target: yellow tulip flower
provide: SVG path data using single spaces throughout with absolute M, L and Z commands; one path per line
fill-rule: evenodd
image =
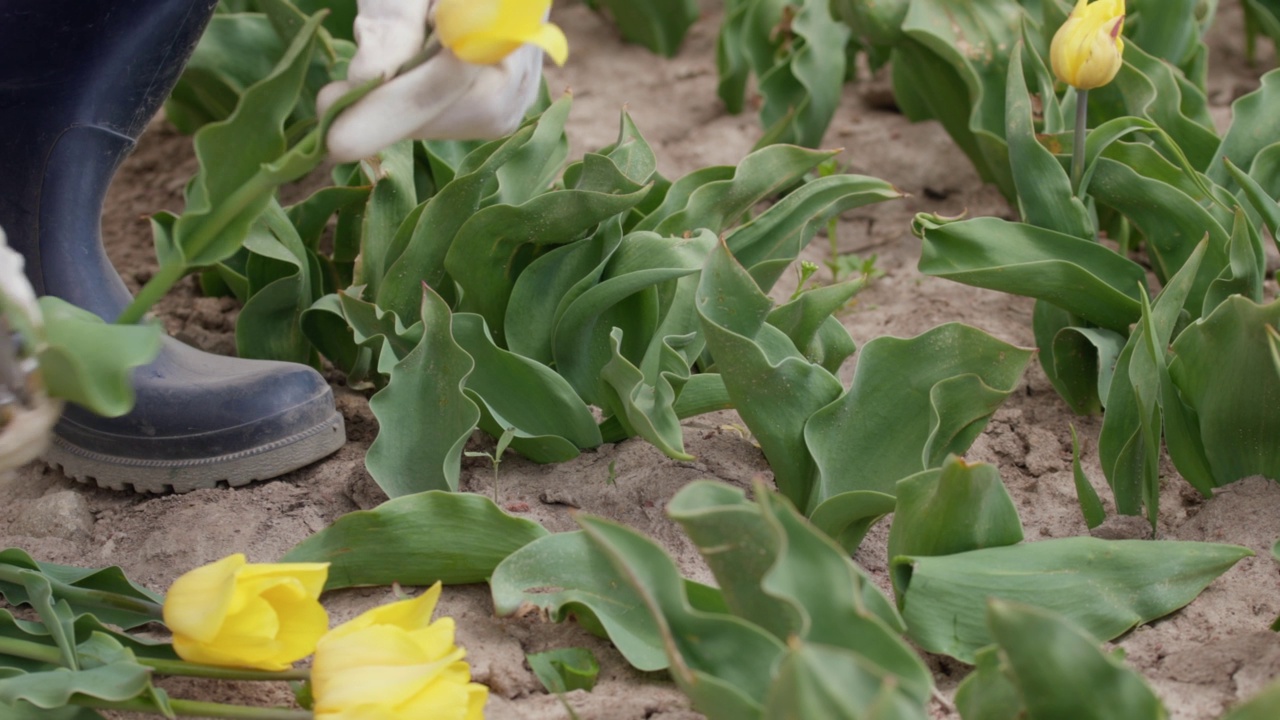
M 450 50 L 459 58 L 469 63 L 487 65 L 496 64 L 524 44 L 531 44 L 541 48 L 559 65 L 563 65 L 568 55 L 567 39 L 561 29 L 545 20 L 552 0 L 438 0 L 434 13 L 435 31 L 442 45 Z
M 439 582 L 418 598 L 397 602 L 372 609 L 327 633 L 317 645 L 311 673 L 315 720 L 426 720 L 482 720 L 489 688 L 471 681 L 469 665 L 463 660 L 466 651 L 454 645 L 455 624 L 451 618 L 431 619 L 442 588 Z
M 1125 17 L 1125 0 L 1097 0 L 1091 3 L 1086 0 L 1078 0 L 1077 4 L 1052 40 L 1050 51 L 1051 64 L 1056 77 L 1079 90 L 1087 90 L 1107 85 L 1115 76 L 1121 67 L 1124 44 L 1121 34 Z
M 312 653 L 318 640 L 328 630 L 328 616 L 318 599 L 327 578 L 328 563 L 247 564 L 244 554 L 235 554 L 214 563 L 197 568 L 179 577 L 169 589 L 163 607 L 163 619 L 173 634 L 173 646 L 178 655 L 189 662 L 275 671 L 284 670 Z

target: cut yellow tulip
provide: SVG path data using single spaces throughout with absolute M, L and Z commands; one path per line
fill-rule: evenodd
M 313 652 L 317 642 L 328 629 L 328 616 L 318 600 L 327 577 L 328 563 L 248 564 L 243 554 L 236 554 L 188 572 L 174 582 L 167 593 L 163 609 L 164 621 L 173 633 L 173 646 L 178 655 L 189 662 L 275 671 L 284 670 Z
M 1097 0 L 1091 3 L 1086 0 L 1078 0 L 1077 4 L 1052 40 L 1050 51 L 1051 64 L 1056 77 L 1079 90 L 1088 90 L 1100 87 L 1112 81 L 1121 67 L 1124 44 L 1122 34 L 1125 12 L 1124 0 Z
M 522 45 L 531 44 L 541 48 L 559 65 L 563 65 L 568 55 L 568 42 L 561 29 L 545 20 L 551 4 L 550 0 L 438 0 L 434 14 L 435 31 L 442 45 L 450 50 L 459 58 L 469 63 L 489 65 L 498 63 Z
M 330 631 L 319 641 L 311 670 L 316 720 L 364 720 L 375 717 L 384 720 L 419 720 L 423 718 L 447 718 L 451 720 L 482 720 L 489 689 L 472 681 L 464 651 L 454 644 L 454 622 L 451 618 L 431 619 L 442 588 L 439 582 L 420 597 L 375 608 Z

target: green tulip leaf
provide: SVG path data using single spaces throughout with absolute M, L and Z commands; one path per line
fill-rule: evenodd
M 299 543 L 285 555 L 281 562 L 330 562 L 327 591 L 355 586 L 400 584 L 425 586 L 440 581 L 451 585 L 486 581 L 503 560 L 526 545 L 548 534 L 538 523 L 506 514 L 486 497 L 467 493 L 429 491 L 393 499 L 371 510 L 347 513 L 327 528 Z
M 480 409 L 463 391 L 467 379 L 474 369 L 474 360 L 455 341 L 451 332 L 452 316 L 444 301 L 428 288 L 424 288 L 421 313 L 424 331 L 416 347 L 390 369 L 388 384 L 370 399 L 370 408 L 379 422 L 379 431 L 366 456 L 366 466 L 381 488 L 392 498 L 428 490 L 456 490 L 463 447 L 480 419 Z
M 526 660 L 534 674 L 547 691 L 556 694 L 561 694 L 580 689 L 590 691 L 595 685 L 600 669 L 598 662 L 590 650 L 583 648 L 563 648 L 540 653 L 526 654 Z
M 811 527 L 786 501 L 758 486 L 756 503 L 747 500 L 742 491 L 718 483 L 697 482 L 678 493 L 668 508 L 672 517 L 682 525 L 716 575 L 730 611 L 771 632 L 779 640 L 795 639 L 848 649 L 880 672 L 896 674 L 894 684 L 921 703 L 928 697 L 931 679 L 919 659 L 901 640 L 902 621 L 889 601 L 840 547 Z
M 1015 388 L 1031 358 L 1032 351 L 1016 348 L 969 326 L 947 324 L 910 339 L 883 337 L 868 342 L 861 350 L 850 389 L 837 401 L 812 414 L 804 428 L 804 438 L 819 471 L 811 506 L 848 491 L 865 490 L 893 495 L 898 479 L 941 465 L 948 454 L 963 453 L 986 425 L 988 419 Z
M 553 350 L 557 371 L 566 378 L 585 401 L 604 406 L 601 372 L 613 359 L 613 328 L 621 329 L 619 354 L 641 370 L 648 385 L 656 385 L 662 371 L 675 371 L 674 346 L 667 347 L 667 336 L 684 336 L 696 330 L 689 284 L 680 279 L 697 274 L 717 238 L 707 230 L 685 237 L 660 237 L 652 232 L 635 232 L 627 235 L 610 257 L 599 281 L 591 284 L 593 273 L 582 281 L 584 288 L 580 294 L 571 290 L 558 314 Z M 700 353 L 696 342 L 679 350 L 689 361 Z M 665 306 L 659 295 L 667 298 Z
M 888 556 L 944 556 L 986 548 L 1015 545 L 1024 539 L 1020 518 L 996 467 L 985 463 L 969 464 L 953 455 L 939 468 L 928 470 L 899 480 L 896 485 L 897 504 L 888 539 Z M 891 578 L 896 595 L 901 599 L 911 575 L 908 567 L 894 566 Z
M 889 601 L 862 568 L 851 562 L 843 549 L 811 526 L 780 496 L 771 494 L 757 487 L 757 500 L 765 514 L 777 524 L 781 541 L 777 561 L 763 579 L 762 590 L 783 599 L 799 610 L 803 623 L 800 637 L 808 642 L 839 647 L 854 653 L 872 667 L 894 676 L 893 685 L 917 703 L 926 703 L 931 693 L 932 677 L 920 658 L 899 636 L 906 626 Z
M 602 441 L 599 429 L 588 407 L 582 403 L 570 385 L 559 375 L 545 365 L 497 347 L 479 315 L 460 313 L 453 316 L 452 332 L 455 341 L 475 362 L 475 368 L 466 380 L 466 388 L 481 398 L 490 412 L 521 432 L 533 436 L 549 435 L 564 438 L 578 448 L 597 447 Z M 521 442 L 517 440 L 511 446 L 523 453 Z
M 376 297 L 378 305 L 403 317 L 414 316 L 421 301 L 422 284 L 441 289 L 447 286 L 445 260 L 461 229 L 482 207 L 484 198 L 492 191 L 499 169 L 529 143 L 537 128 L 536 124 L 526 124 L 521 129 L 504 139 L 487 144 L 467 155 L 463 164 L 457 168 L 458 175 L 438 190 L 427 202 L 407 238 L 405 247 L 387 267 Z
M 57 588 L 63 585 L 81 589 L 112 593 L 152 604 L 161 602 L 160 596 L 128 580 L 121 569 L 116 566 L 100 569 L 89 569 L 38 562 L 21 549 L 12 548 L 0 551 L 0 578 L 6 575 L 12 570 L 24 570 L 42 574 L 51 581 L 56 595 Z M 78 613 L 92 612 L 103 621 L 129 629 L 154 621 L 154 616 L 143 612 L 81 605 L 77 599 L 70 598 L 71 608 Z M 7 578 L 0 579 L 0 592 L 9 604 L 16 606 L 29 602 L 25 587 Z
M 1026 224 L 1014 223 L 991 217 L 954 222 L 923 214 L 916 217 L 913 230 L 925 242 L 918 268 L 921 272 L 970 285 L 1045 300 L 1099 326 L 1125 332 L 1141 313 L 1137 288 L 1146 284 L 1145 272 L 1137 264 L 1094 242 Z
M 691 604 L 685 585 L 673 560 L 654 542 L 625 527 L 603 519 L 580 515 L 577 520 L 592 543 L 610 562 L 627 587 L 637 595 L 656 625 L 670 664 L 670 671 L 679 686 L 691 699 L 695 708 L 713 720 L 758 716 L 771 683 L 774 668 L 787 646 L 766 631 L 734 615 L 706 612 Z
M 905 107 L 907 116 L 914 121 L 936 118 L 973 163 L 983 180 L 996 184 L 1007 198 L 1016 197 L 1005 137 L 1006 125 L 1005 109 L 1009 56 L 1021 35 L 1024 12 L 1018 3 L 966 3 L 959 6 L 946 0 L 912 0 L 902 24 L 903 39 L 894 45 L 892 60 L 894 94 Z
M 1059 161 L 1037 140 L 1030 98 L 1023 69 L 1023 43 L 1014 46 L 1009 63 L 1006 96 L 1006 136 L 1013 179 L 1024 221 L 1032 225 L 1083 239 L 1091 239 L 1094 227 L 1084 204 L 1073 194 L 1071 180 Z
M 1109 395 L 1115 364 L 1127 341 L 1125 336 L 1107 329 L 1069 326 L 1062 329 L 1053 338 L 1053 361 L 1055 373 L 1064 398 L 1076 400 L 1071 406 L 1080 414 L 1089 414 L 1101 409 L 1101 400 Z
M 987 619 L 991 634 L 999 646 L 1007 667 L 1006 672 L 1019 692 L 1029 720 L 1049 720 L 1066 717 L 1088 720 L 1164 720 L 1167 714 L 1155 694 L 1139 674 L 1116 658 L 1101 651 L 1097 638 L 1050 611 L 994 598 L 988 605 Z
M 775 41 L 781 44 L 773 66 L 759 73 L 757 88 L 763 99 L 759 117 L 772 142 L 792 143 L 809 147 L 819 147 L 841 101 L 848 60 L 845 49 L 851 34 L 850 28 L 832 18 L 829 0 L 802 0 L 798 3 L 785 6 L 777 19 L 780 26 L 785 22 L 786 30 L 777 34 Z
M 1191 412 L 1190 430 L 1198 435 L 1214 484 L 1220 486 L 1251 475 L 1280 478 L 1280 450 L 1273 441 L 1280 428 L 1280 416 L 1276 411 L 1280 398 L 1280 377 L 1276 372 L 1268 328 L 1280 325 L 1280 302 L 1259 305 L 1241 296 L 1233 296 L 1226 299 L 1212 314 L 1185 329 L 1172 344 L 1173 359 L 1167 368 L 1173 384 Z M 1175 454 L 1175 463 L 1182 467 Z
M 246 265 L 246 277 L 249 295 L 236 322 L 236 343 L 238 356 L 312 364 L 318 364 L 314 349 L 303 333 L 300 321 L 301 314 L 310 308 L 318 296 L 313 287 L 313 276 L 310 256 L 302 239 L 282 208 L 273 200 L 249 232 L 244 244 L 251 254 Z
M 174 244 L 186 266 L 210 265 L 228 257 L 239 248 L 254 221 L 270 202 L 277 186 L 298 177 L 311 168 L 271 167 L 262 164 L 288 157 L 283 125 L 296 103 L 305 78 L 322 15 L 316 14 L 301 28 L 272 72 L 244 92 L 234 112 L 224 121 L 207 125 L 195 135 L 195 151 L 201 167 L 188 188 L 185 210 L 174 226 Z
M 1223 160 L 1228 159 L 1238 167 L 1250 167 L 1253 163 L 1255 156 L 1268 146 L 1280 140 L 1280 135 L 1270 121 L 1280 109 L 1280 73 L 1273 71 L 1263 75 L 1258 89 L 1239 98 L 1232 103 L 1232 123 L 1207 170 L 1208 176 L 1220 185 L 1227 185 L 1232 178 Z
M 710 351 L 735 408 L 754 435 L 774 471 L 776 485 L 797 507 L 808 508 L 817 467 L 804 438 L 804 427 L 814 413 L 836 400 L 844 390 L 835 375 L 805 358 L 781 331 L 765 323 L 772 304 L 724 244 L 711 252 L 700 279 L 697 308 Z
M 44 339 L 37 345 L 36 354 L 46 388 L 51 396 L 75 402 L 103 416 L 120 417 L 132 409 L 135 399 L 132 379 L 133 369 L 146 365 L 156 358 L 162 347 L 163 330 L 159 325 L 120 325 L 107 323 L 97 316 L 53 296 L 43 296 L 38 301 L 44 321 Z
M 565 309 L 584 292 L 598 283 L 609 259 L 624 239 L 621 217 L 603 223 L 589 239 L 556 247 L 536 259 L 517 277 L 507 308 L 505 320 L 507 346 L 511 351 L 548 365 L 553 362 L 556 326 Z
M 645 608 L 643 601 L 601 550 L 582 532 L 554 534 L 534 541 L 512 553 L 493 572 L 490 583 L 496 613 L 500 616 L 513 615 L 527 603 L 545 609 L 553 621 L 559 622 L 572 615 L 589 630 L 609 638 L 632 666 L 643 671 L 654 671 L 668 668 L 668 660 L 657 622 Z M 689 582 L 686 590 L 696 606 L 713 612 L 724 606 L 716 589 Z
M 851 491 L 837 494 L 821 502 L 812 512 L 809 519 L 820 530 L 835 540 L 850 553 L 855 552 L 872 526 L 896 509 L 896 499 L 893 495 L 871 491 Z
M 1244 172 L 1227 158 L 1222 161 L 1227 165 L 1232 177 L 1242 188 L 1241 192 L 1258 218 L 1271 234 L 1274 241 L 1280 238 L 1280 205 L 1257 180 Z
M 736 168 L 726 167 L 705 168 L 675 182 L 661 205 L 636 226 L 636 230 L 652 230 L 662 235 L 679 235 L 705 228 L 717 233 L 725 231 L 760 202 L 796 184 L 805 174 L 833 156 L 832 152 L 811 150 L 788 145 L 779 145 L 756 150 L 744 158 Z
M 1072 448 L 1073 457 L 1072 462 L 1073 480 L 1082 514 L 1088 528 L 1092 530 L 1102 524 L 1106 518 L 1106 512 L 1096 491 L 1091 484 L 1082 467 L 1080 445 L 1075 426 L 1071 424 Z
M 1128 116 L 1150 120 L 1168 134 L 1197 170 L 1204 172 L 1210 165 L 1219 143 L 1208 109 L 1208 103 L 1203 91 L 1189 82 L 1173 66 L 1134 43 L 1126 43 L 1124 63 L 1113 82 L 1090 91 L 1089 112 L 1091 118 L 1107 120 Z M 1158 10 L 1153 8 L 1151 14 L 1158 15 L 1170 10 L 1163 4 Z M 1180 17 L 1180 23 L 1189 25 L 1185 15 Z
M 1197 316 L 1209 285 L 1227 265 L 1227 254 L 1230 236 L 1225 227 L 1211 211 L 1201 206 L 1202 196 L 1187 194 L 1194 188 L 1180 188 L 1169 182 L 1168 176 L 1185 179 L 1183 171 L 1162 157 L 1150 147 L 1133 143 L 1117 143 L 1107 150 L 1095 166 L 1090 192 L 1100 205 L 1112 208 L 1124 215 L 1145 236 L 1147 250 L 1157 276 L 1167 283 L 1182 267 L 1207 232 L 1210 241 L 1208 251 L 1191 291 L 1188 310 Z M 1099 322 L 1103 326 L 1119 331 L 1123 328 Z
M 901 602 L 909 636 L 924 650 L 949 655 L 965 662 L 972 662 L 978 649 L 994 641 L 985 621 L 987 600 L 997 598 L 1037 606 L 1062 614 L 1100 642 L 1114 638 L 1143 623 L 1162 617 L 1186 605 L 1219 575 L 1253 552 L 1243 547 L 1205 543 L 1161 541 L 1106 541 L 1088 537 L 1074 537 L 984 549 L 937 557 L 898 556 L 891 559 L 892 570 L 908 578 Z
M 1206 239 L 1198 245 L 1182 268 L 1166 286 L 1118 356 L 1106 403 L 1107 409 L 1099 439 L 1099 454 L 1104 474 L 1112 489 L 1119 514 L 1138 515 L 1143 505 L 1157 497 L 1151 492 L 1158 479 L 1143 426 L 1152 427 L 1151 414 L 1158 398 L 1161 402 L 1170 455 L 1183 467 L 1184 477 L 1203 493 L 1209 493 L 1214 484 L 1205 460 L 1196 460 L 1203 455 L 1202 444 L 1171 382 L 1163 380 L 1168 370 L 1161 354 L 1151 352 L 1150 347 L 1167 347 L 1209 247 Z M 1135 353 L 1145 352 L 1147 373 L 1135 368 Z M 1146 340 L 1148 325 L 1157 336 L 1153 345 Z M 1155 517 L 1155 509 L 1148 508 L 1149 517 Z M 1143 391 L 1143 402 L 1139 402 L 1139 388 Z
M 834 720 L 924 720 L 929 717 L 922 700 L 909 695 L 896 686 L 896 679 L 847 649 L 807 643 L 791 648 L 783 658 L 765 705 L 763 717 L 780 720 L 796 718 Z
M 745 267 L 751 269 L 752 275 L 762 288 L 771 288 L 783 271 L 794 261 L 820 228 L 824 228 L 829 219 L 843 212 L 873 203 L 904 197 L 900 191 L 885 181 L 861 175 L 839 174 L 815 179 L 802 185 L 758 215 L 725 235 L 725 241 L 735 258 Z M 772 268 L 764 273 L 762 267 Z
M 1017 687 L 1005 669 L 998 646 L 990 645 L 977 651 L 974 662 L 975 668 L 960 684 L 955 695 L 955 704 L 962 720 L 1023 720 L 1027 718 L 1025 705 Z
M 605 8 L 613 18 L 625 41 L 642 45 L 657 54 L 672 57 L 677 53 L 688 29 L 699 17 L 697 0 L 655 0 L 643 3 L 637 3 L 626 0 L 588 0 L 586 4 L 595 9 Z
M 150 685 L 151 669 L 135 662 L 118 662 L 90 669 L 75 671 L 61 668 L 40 672 L 30 672 L 6 678 L 0 677 L 0 708 L 24 702 L 43 709 L 59 708 L 67 705 L 78 696 L 109 702 L 123 702 L 142 694 Z
M 1230 296 L 1238 295 L 1257 303 L 1262 302 L 1266 263 L 1261 237 L 1249 220 L 1243 208 L 1236 208 L 1232 232 L 1228 246 L 1228 264 L 1221 273 L 1209 286 L 1204 299 L 1201 315 L 1208 315 Z
M 838 371 L 843 362 L 856 351 L 856 345 L 842 325 L 832 315 L 847 306 L 851 300 L 865 285 L 865 280 L 860 278 L 807 291 L 790 301 L 775 308 L 770 312 L 767 322 L 785 333 L 797 349 L 801 350 L 806 358 L 834 374 Z M 822 330 L 829 325 L 829 321 L 834 321 L 833 329 L 837 343 L 827 343 Z

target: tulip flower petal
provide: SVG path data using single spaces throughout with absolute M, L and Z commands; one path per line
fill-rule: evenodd
M 559 28 L 545 21 L 550 7 L 550 0 L 439 0 L 434 12 L 436 31 L 441 43 L 465 61 L 477 64 L 495 64 L 526 43 L 541 47 L 560 65 L 567 59 L 568 47 L 564 34 Z
M 208 642 L 215 638 L 220 630 L 222 621 L 233 600 L 234 589 L 231 580 L 246 562 L 244 554 L 233 554 L 219 561 L 189 571 L 173 582 L 168 591 L 163 611 L 164 623 L 175 633 L 199 642 Z
M 359 665 L 346 668 L 341 674 L 341 682 L 313 684 L 318 709 L 356 705 L 369 702 L 371 698 L 376 698 L 379 703 L 392 707 L 396 707 L 414 698 L 424 687 L 432 682 L 462 657 L 463 651 L 459 650 L 452 655 L 433 662 L 397 665 Z M 313 669 L 313 673 L 328 671 Z
M 482 720 L 489 689 L 472 682 L 464 651 L 454 644 L 455 624 L 451 618 L 430 619 L 442 589 L 438 583 L 421 596 L 370 610 L 332 630 L 318 642 L 311 672 L 316 720 Z
M 244 555 L 233 555 L 220 561 L 191 571 L 173 583 L 164 603 L 164 619 L 174 634 L 173 648 L 184 660 L 215 665 L 282 671 L 312 652 L 318 640 L 327 630 L 327 614 L 317 600 L 327 576 L 326 564 L 246 565 Z
M 1121 34 L 1125 17 L 1124 0 L 1098 0 L 1090 4 L 1086 0 L 1079 0 L 1067 20 L 1054 35 L 1050 49 L 1050 62 L 1056 77 L 1077 89 L 1086 90 L 1103 86 L 1113 79 L 1122 65 L 1124 44 Z

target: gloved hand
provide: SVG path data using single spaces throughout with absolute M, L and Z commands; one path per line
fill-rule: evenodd
M 524 45 L 495 65 L 480 65 L 464 62 L 445 48 L 424 64 L 374 90 L 337 117 L 326 138 L 331 159 L 346 163 L 372 155 L 401 139 L 475 139 L 500 137 L 516 130 L 537 95 L 544 51 L 533 45 Z M 352 88 L 376 77 L 393 77 L 399 68 L 423 48 L 427 22 L 436 0 L 358 0 L 359 15 L 355 23 L 355 35 L 359 48 L 350 65 L 346 81 L 332 83 L 323 88 L 317 100 L 320 114 Z

